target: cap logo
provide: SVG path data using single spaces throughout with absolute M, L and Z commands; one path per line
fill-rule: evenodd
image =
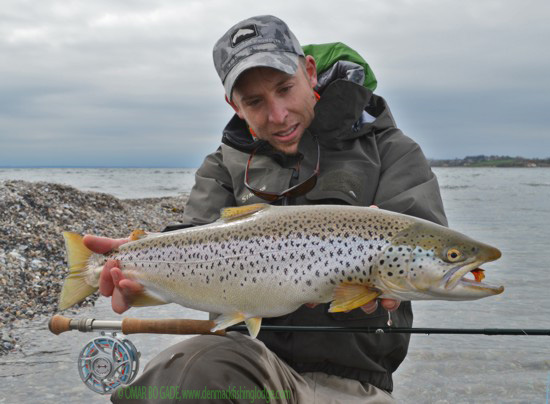
M 235 47 L 244 41 L 258 36 L 257 26 L 253 24 L 247 26 L 241 27 L 235 32 L 231 36 L 231 47 Z

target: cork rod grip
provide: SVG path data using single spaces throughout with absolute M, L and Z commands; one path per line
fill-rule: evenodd
M 221 330 L 214 333 L 210 331 L 215 325 L 214 321 L 202 320 L 180 319 L 166 319 L 162 320 L 154 319 L 146 319 L 126 318 L 122 320 L 122 332 L 125 334 L 148 333 L 161 334 L 204 334 L 225 335 L 225 331 Z

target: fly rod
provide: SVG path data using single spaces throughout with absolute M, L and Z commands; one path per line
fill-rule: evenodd
M 125 318 L 121 320 L 98 320 L 90 318 L 73 319 L 58 315 L 54 315 L 49 322 L 49 328 L 51 332 L 57 335 L 70 330 L 77 330 L 81 332 L 104 331 L 119 331 L 126 335 L 142 333 L 192 335 L 198 334 L 225 335 L 227 331 L 247 331 L 246 325 L 236 325 L 214 332 L 209 331 L 216 325 L 213 321 L 205 320 L 179 319 L 147 319 Z M 482 335 L 499 335 L 550 336 L 550 329 L 535 329 L 477 328 L 428 328 L 392 327 L 388 326 L 378 327 L 313 326 L 286 326 L 262 325 L 261 330 L 271 332 L 306 332 L 373 333 L 377 334 L 392 333 L 415 334 L 459 334 Z

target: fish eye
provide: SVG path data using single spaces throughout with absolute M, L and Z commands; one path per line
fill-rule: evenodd
M 447 260 L 450 262 L 456 262 L 461 260 L 462 259 L 462 255 L 460 251 L 458 249 L 454 248 L 451 248 L 447 250 Z

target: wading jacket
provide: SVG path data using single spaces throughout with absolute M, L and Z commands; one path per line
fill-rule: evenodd
M 437 181 L 418 145 L 399 130 L 384 99 L 375 95 L 368 89 L 350 80 L 346 74 L 336 74 L 349 79 L 333 77 L 318 89 L 321 97 L 316 106 L 314 120 L 301 139 L 298 156 L 285 156 L 274 151 L 266 142 L 253 140 L 245 123 L 235 115 L 226 127 L 220 148 L 206 158 L 196 174 L 196 180 L 184 213 L 184 224 L 197 226 L 218 220 L 221 208 L 266 202 L 248 192 L 244 185 L 245 168 L 251 151 L 259 146 L 249 171 L 249 184 L 257 189 L 279 192 L 311 176 L 317 161 L 317 147 L 312 137 L 317 136 L 320 146 L 320 174 L 315 188 L 304 196 L 284 201 L 285 204 L 335 204 L 365 206 L 376 205 L 381 208 L 415 216 L 447 225 Z M 410 336 L 403 334 L 301 333 L 276 333 L 260 332 L 258 339 L 300 373 L 318 371 L 366 382 L 391 392 L 393 387 L 391 375 L 405 358 Z M 325 325 L 374 327 L 385 326 L 388 318 L 387 312 L 379 307 L 375 313 L 368 315 L 359 309 L 346 313 L 327 313 L 328 305 L 320 305 L 313 309 L 305 307 L 283 317 L 263 319 L 263 324 L 290 325 Z M 412 327 L 413 316 L 410 303 L 404 301 L 392 316 L 395 327 Z

